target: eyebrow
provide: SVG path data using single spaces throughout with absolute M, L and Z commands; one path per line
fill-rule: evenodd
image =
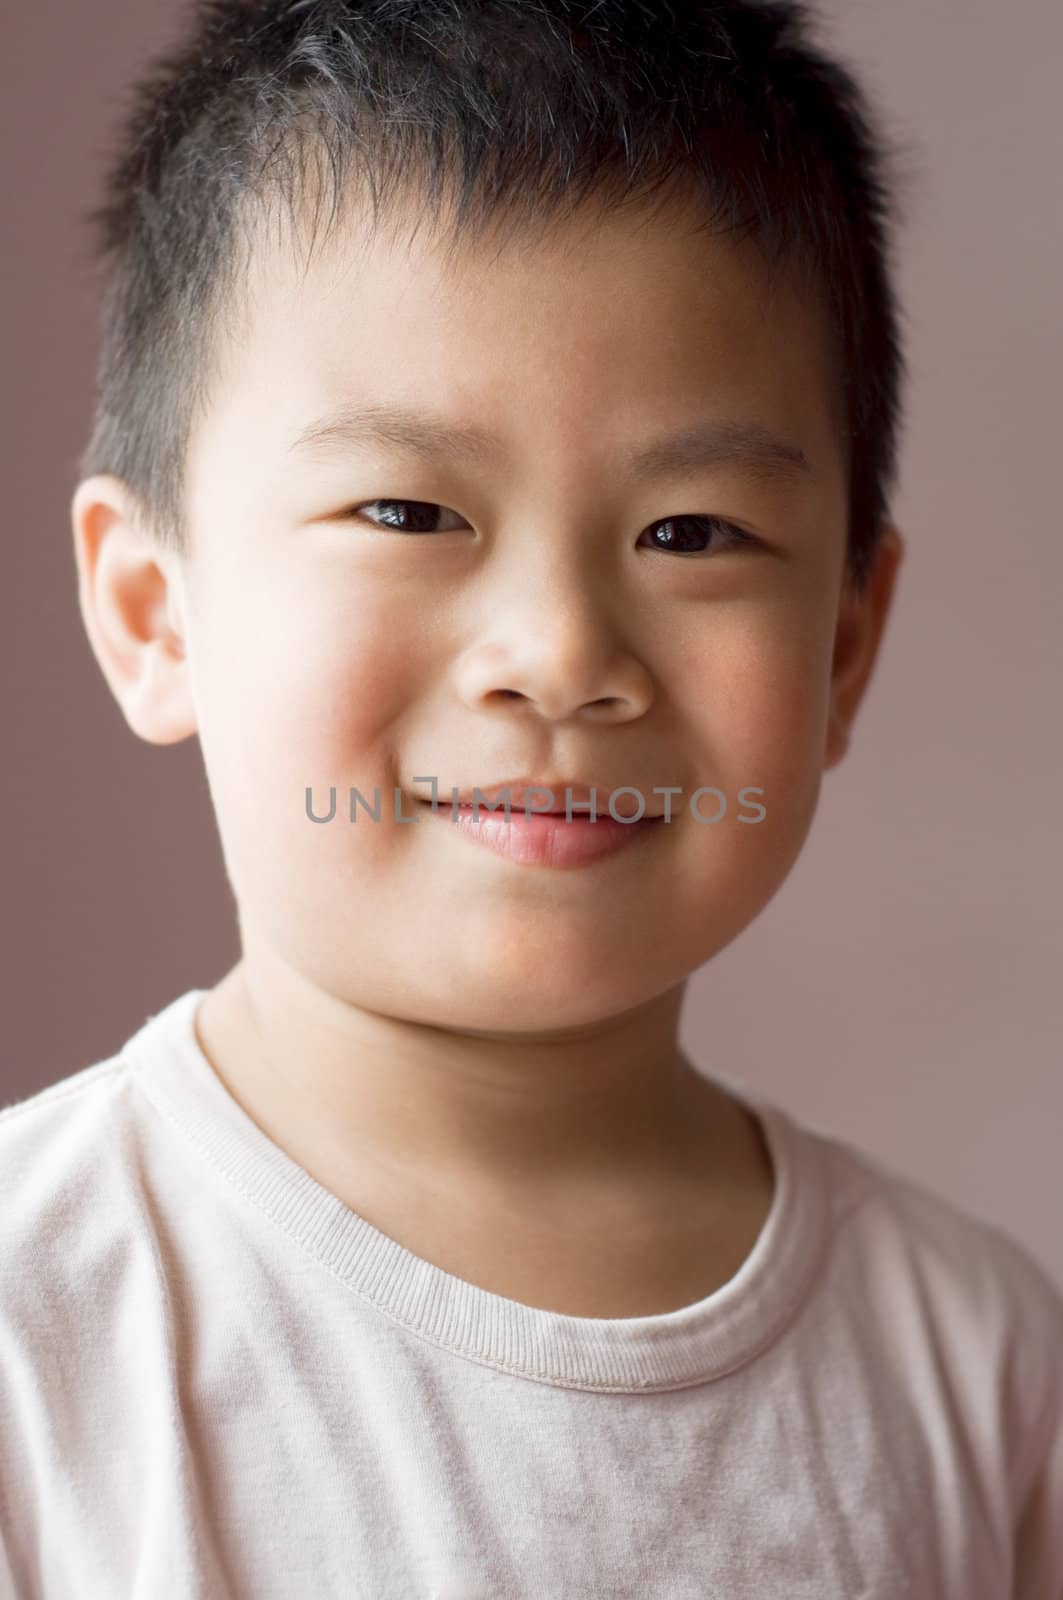
M 288 452 L 321 457 L 364 445 L 382 444 L 428 460 L 447 454 L 481 467 L 494 463 L 505 449 L 498 435 L 478 427 L 451 422 L 437 415 L 393 403 L 361 404 L 346 403 L 310 422 L 288 445 Z M 721 465 L 735 468 L 757 481 L 804 478 L 813 472 L 807 455 L 795 442 L 756 420 L 717 419 L 704 421 L 623 454 L 621 463 L 632 477 L 643 479 Z

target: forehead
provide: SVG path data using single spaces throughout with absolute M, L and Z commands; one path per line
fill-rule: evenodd
M 221 394 L 222 410 L 256 425 L 270 445 L 286 448 L 332 409 L 393 405 L 445 413 L 471 434 L 488 418 L 495 437 L 509 437 L 515 449 L 593 451 L 606 436 L 620 448 L 646 437 L 655 422 L 711 415 L 802 433 L 804 453 L 822 458 L 837 446 L 840 417 L 830 337 L 823 309 L 786 272 L 770 270 L 753 242 L 708 234 L 697 206 L 631 206 L 621 211 L 592 205 L 544 230 L 455 241 L 410 206 L 397 209 L 376 228 L 354 199 L 334 226 L 308 249 L 304 233 L 287 229 L 262 239 L 250 259 L 241 336 Z

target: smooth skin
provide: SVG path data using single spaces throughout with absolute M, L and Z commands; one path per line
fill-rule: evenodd
M 310 259 L 265 238 L 253 261 L 246 320 L 191 437 L 186 467 L 191 549 L 181 557 L 158 547 L 123 482 L 104 474 L 80 482 L 71 505 L 82 615 L 94 653 L 131 729 L 153 744 L 199 737 L 240 922 L 242 958 L 200 1004 L 196 1033 L 223 1084 L 275 1143 L 351 1208 L 424 1259 L 497 1294 L 570 1315 L 617 1317 L 661 1313 L 702 1298 L 733 1276 L 754 1244 L 772 1203 L 773 1173 L 757 1120 L 681 1055 L 676 1034 L 687 978 L 737 937 L 782 885 L 806 840 L 824 773 L 842 758 L 877 655 L 904 545 L 888 526 L 864 595 L 844 583 L 845 469 L 820 312 L 766 272 L 752 247 L 692 234 L 679 201 L 668 224 L 640 212 L 580 215 L 531 245 L 464 247 L 450 259 L 426 230 L 388 229 L 367 244 L 354 201 L 343 226 Z M 347 790 L 421 793 L 541 773 L 612 787 L 682 786 L 673 820 L 630 848 L 575 871 L 515 864 L 469 842 L 446 819 L 346 821 Z M 309 422 L 339 403 L 396 402 L 501 435 L 497 458 L 425 460 L 392 446 L 349 442 L 318 454 L 289 448 Z M 802 447 L 810 472 L 760 479 L 727 463 L 639 481 L 626 474 L 623 454 L 697 421 L 759 421 Z M 415 500 L 439 508 L 420 533 L 389 526 L 379 501 Z M 703 550 L 682 554 L 661 545 L 660 523 L 702 518 Z M 686 800 L 702 784 L 722 789 L 730 804 L 719 824 L 695 823 Z M 304 791 L 312 784 L 318 809 L 337 787 L 337 820 L 309 822 Z M 760 787 L 763 822 L 738 822 L 742 787 Z M 729 525 L 756 541 L 733 545 Z

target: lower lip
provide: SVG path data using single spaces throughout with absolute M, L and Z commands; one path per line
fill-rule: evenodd
M 425 809 L 446 820 L 464 837 L 520 864 L 562 868 L 578 867 L 622 850 L 654 833 L 664 821 L 663 816 L 618 823 L 609 813 L 592 821 L 575 813 L 571 822 L 562 814 L 526 813 L 522 807 L 511 807 L 508 823 L 504 811 L 497 813 L 482 810 L 476 818 L 471 807 L 452 808 L 419 801 Z

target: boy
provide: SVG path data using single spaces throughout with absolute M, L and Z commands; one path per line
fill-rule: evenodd
M 429 1597 L 1057 1600 L 1063 1595 L 1063 1302 L 1030 1256 L 1007 1236 L 683 1058 L 676 1031 L 686 979 L 751 923 L 786 878 L 810 829 L 822 774 L 841 760 L 877 655 L 903 545 L 888 519 L 901 360 L 887 254 L 885 171 L 853 79 L 810 43 L 797 5 L 469 0 L 214 0 L 139 94 L 98 220 L 112 258 L 95 429 L 72 505 L 81 610 L 97 660 L 133 732 L 155 744 L 199 736 L 240 923 L 242 959 L 213 989 L 187 992 L 143 1024 L 119 1053 L 2 1113 L 6 1270 L 0 1324 L 2 1543 L 10 1593 L 54 1597 Z

